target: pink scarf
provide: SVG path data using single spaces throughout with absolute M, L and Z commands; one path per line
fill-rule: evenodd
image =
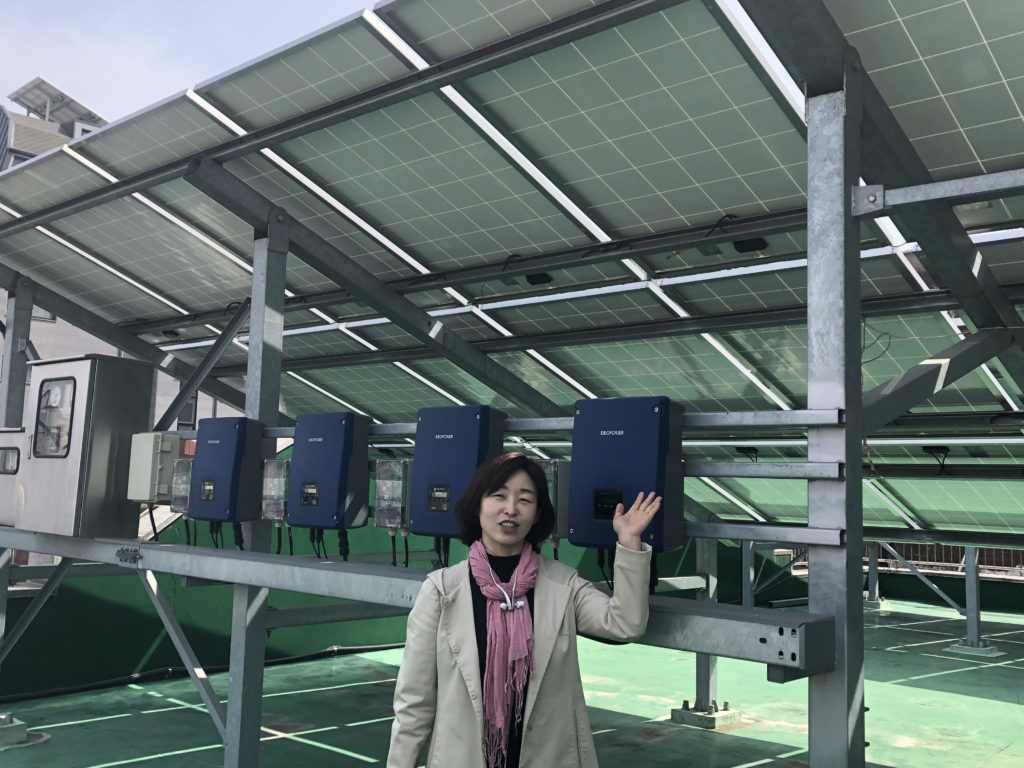
M 487 628 L 486 669 L 483 683 L 484 747 L 488 767 L 493 768 L 504 763 L 512 716 L 517 724 L 521 721 L 525 688 L 528 680 L 533 674 L 533 656 L 534 642 L 532 618 L 525 594 L 536 585 L 539 559 L 531 545 L 525 544 L 510 583 L 500 583 L 490 566 L 484 546 L 478 539 L 470 547 L 468 560 L 473 577 L 487 601 Z

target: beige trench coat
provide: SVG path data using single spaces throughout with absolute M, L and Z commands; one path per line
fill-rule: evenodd
M 594 768 L 598 766 L 579 673 L 576 632 L 615 640 L 635 640 L 644 634 L 648 618 L 649 545 L 640 552 L 617 546 L 614 597 L 605 595 L 567 565 L 542 557 L 534 594 L 535 672 L 529 683 L 524 714 L 520 768 Z M 414 768 L 428 739 L 431 745 L 427 768 L 485 768 L 482 741 L 483 726 L 482 693 L 468 564 L 465 560 L 452 567 L 429 573 L 409 617 L 405 650 L 397 681 L 394 702 L 395 713 L 387 768 Z

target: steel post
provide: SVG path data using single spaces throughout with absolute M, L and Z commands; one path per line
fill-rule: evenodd
M 868 545 L 868 552 L 869 556 L 867 600 L 874 603 L 879 602 L 878 571 L 878 559 L 879 547 L 877 542 L 870 542 Z
M 746 607 L 754 607 L 754 600 L 755 554 L 755 541 L 741 541 L 742 553 L 742 605 Z
M 698 652 L 696 656 L 696 688 L 695 709 L 699 712 L 711 711 L 718 697 L 717 688 L 717 656 Z M 697 574 L 707 578 L 707 588 L 698 591 L 696 599 L 708 602 L 717 602 L 718 594 L 717 552 L 718 540 L 700 539 L 697 543 L 697 561 L 696 566 Z
M 261 420 L 268 427 L 278 426 L 283 328 L 283 309 L 287 258 L 289 247 L 289 226 L 283 209 L 271 208 L 265 224 L 265 231 L 255 233 L 248 366 L 246 381 L 246 418 Z M 236 584 L 234 590 L 230 660 L 230 671 L 224 768 L 258 768 L 261 725 L 263 678 L 266 644 L 266 627 L 267 589 Z M 269 522 L 258 520 L 243 526 L 245 546 L 256 553 L 269 551 L 270 527 Z M 264 439 L 264 456 L 271 457 L 275 454 L 276 440 Z
M 23 427 L 24 405 L 29 345 L 31 318 L 34 301 L 34 287 L 32 281 L 19 275 L 14 286 L 14 290 L 9 293 L 7 304 L 7 323 L 4 336 L 4 353 L 0 378 L 0 404 L 2 404 L 4 419 L 3 425 L 7 427 Z
M 967 546 L 965 550 L 965 588 L 966 594 L 965 605 L 966 613 L 967 635 L 962 644 L 974 648 L 983 647 L 980 635 L 980 591 L 979 568 L 979 553 L 977 547 Z
M 13 549 L 0 547 L 0 647 L 4 646 L 6 628 L 6 624 L 8 597 L 8 593 L 10 581 L 11 565 L 13 557 Z
M 847 539 L 843 547 L 812 546 L 809 551 L 809 596 L 810 612 L 835 616 L 835 669 L 809 680 L 809 761 L 811 765 L 863 767 L 865 761 L 862 584 L 861 396 L 859 224 L 852 216 L 850 188 L 857 185 L 860 163 L 861 91 L 862 68 L 854 50 L 848 49 L 844 62 L 844 76 L 841 90 L 813 89 L 807 101 L 808 133 L 808 408 L 838 408 L 846 412 L 846 425 L 808 428 L 808 461 L 845 463 L 846 471 L 842 479 L 813 479 L 808 481 L 808 524 L 813 527 L 845 529 Z

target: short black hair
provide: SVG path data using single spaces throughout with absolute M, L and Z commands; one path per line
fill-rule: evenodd
M 459 527 L 461 541 L 468 546 L 482 537 L 479 515 L 483 498 L 500 489 L 513 474 L 523 470 L 534 483 L 537 491 L 537 518 L 525 539 L 536 548 L 551 534 L 555 524 L 555 512 L 552 504 L 544 471 L 537 462 L 518 452 L 510 452 L 490 458 L 477 469 L 456 503 L 455 510 L 456 521 Z

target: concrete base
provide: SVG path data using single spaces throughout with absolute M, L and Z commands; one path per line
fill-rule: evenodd
M 863 602 L 864 610 L 878 610 L 882 607 L 884 603 L 884 599 L 874 600 L 870 600 L 865 598 Z
M 22 743 L 27 740 L 27 727 L 25 723 L 12 717 L 10 718 L 10 722 L 3 722 L 6 718 L 0 717 L 0 748 L 14 745 Z
M 990 645 L 983 640 L 981 647 L 975 647 L 967 645 L 962 641 L 946 648 L 947 651 L 968 656 L 991 658 L 998 657 L 1006 655 L 1006 652 L 1000 651 L 997 647 Z
M 712 730 L 741 722 L 741 714 L 739 710 L 732 710 L 713 712 L 701 712 L 691 709 L 673 708 L 671 712 L 671 720 L 676 723 Z

